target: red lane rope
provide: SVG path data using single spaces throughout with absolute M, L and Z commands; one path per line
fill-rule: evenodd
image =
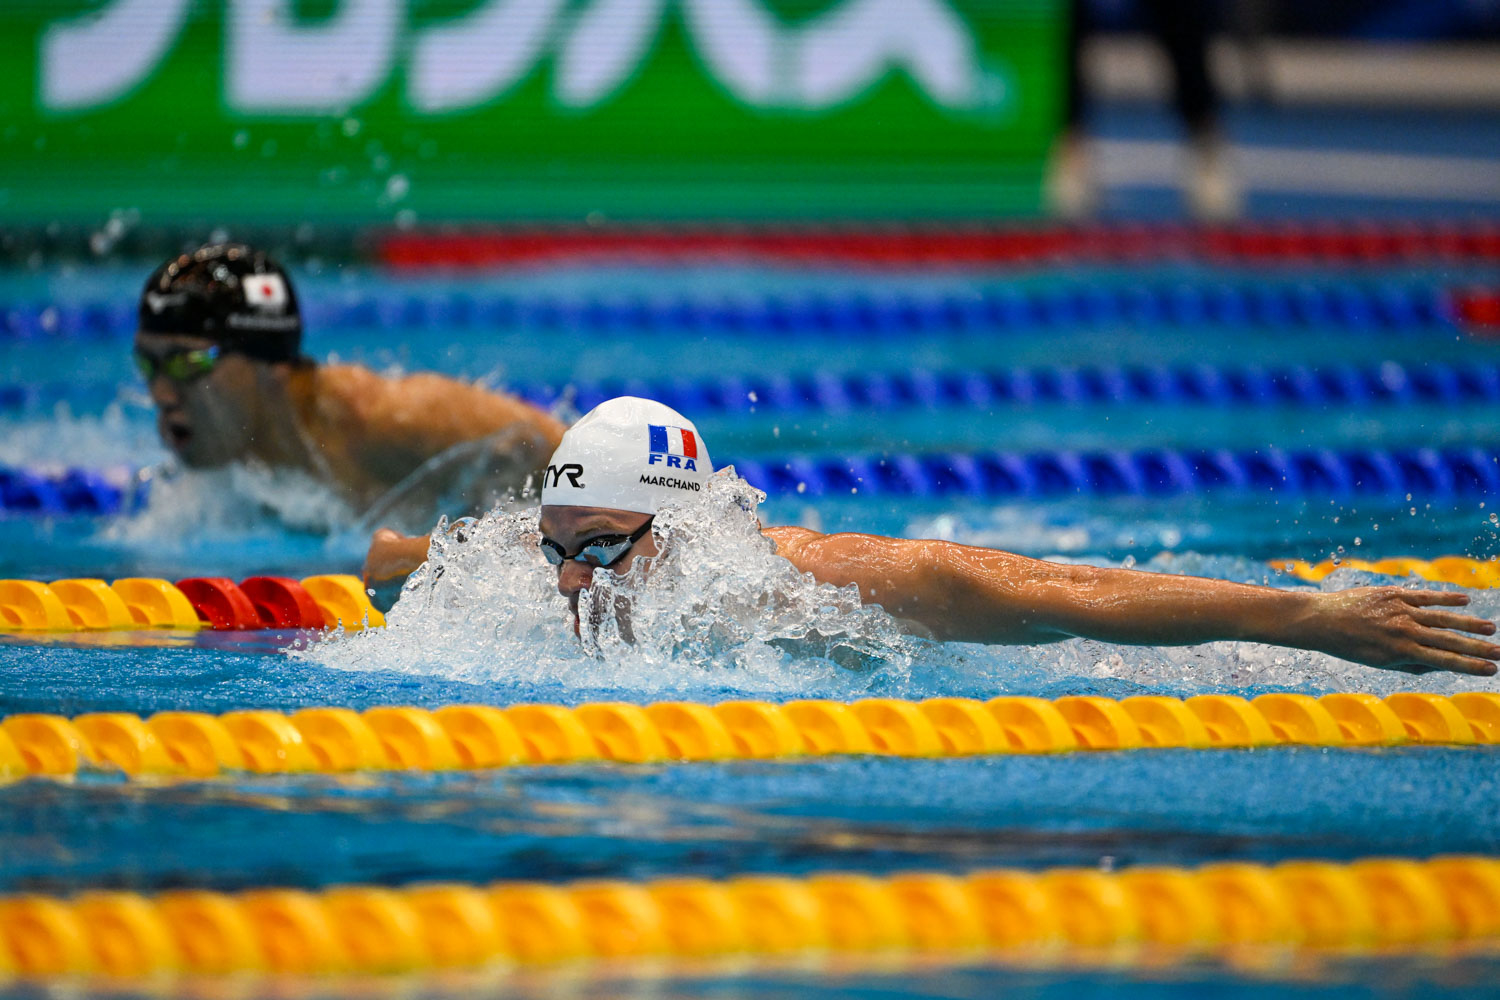
M 1271 224 L 1213 227 L 1159 225 L 1078 227 L 925 226 L 851 227 L 647 227 L 479 229 L 390 233 L 378 239 L 377 254 L 382 262 L 397 269 L 469 269 L 541 262 L 563 258 L 745 258 L 872 265 L 945 265 L 1020 264 L 1079 259 L 1114 261 L 1151 260 L 1177 257 L 1255 261 L 1314 260 L 1357 263 L 1402 260 L 1500 261 L 1500 220 L 1496 221 L 1444 224 Z

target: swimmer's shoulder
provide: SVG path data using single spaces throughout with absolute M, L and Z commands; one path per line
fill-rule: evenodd
M 794 557 L 808 543 L 825 537 L 822 533 L 801 527 L 791 526 L 762 527 L 762 534 L 773 542 L 777 554 L 794 561 Z
M 828 534 L 805 528 L 788 526 L 762 528 L 762 533 L 773 542 L 777 555 L 787 559 L 803 571 L 818 574 L 821 570 L 862 558 L 874 547 L 891 541 L 877 536 L 848 532 Z
M 468 439 L 483 433 L 518 424 L 531 426 L 554 447 L 565 428 L 554 418 L 514 396 L 445 375 L 429 372 L 382 375 L 357 364 L 320 365 L 320 400 L 327 408 L 353 415 L 358 422 L 384 430 L 399 437 L 414 433 L 454 441 Z

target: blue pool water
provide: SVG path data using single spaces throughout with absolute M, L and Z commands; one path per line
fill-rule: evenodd
M 97 773 L 0 787 L 0 891 L 413 882 L 791 872 L 1161 864 L 1500 851 L 1499 753 L 1486 747 L 1346 750 L 1279 748 L 1250 751 L 1164 751 L 939 761 L 862 759 L 629 767 L 520 768 L 490 773 L 235 778 L 154 785 Z M 116 634 L 0 639 L 0 713 L 414 704 L 828 698 L 1300 691 L 1495 690 L 1495 680 L 1380 673 L 1319 656 L 1233 643 L 1162 651 L 1077 642 L 1023 649 L 903 641 L 850 669 L 795 643 L 648 663 L 583 658 L 545 595 L 434 623 L 418 657 L 392 637 L 313 648 L 298 634 Z M 1500 346 L 1443 323 L 1410 328 L 1082 319 L 1030 329 L 914 330 L 863 339 L 810 330 L 676 334 L 571 321 L 541 337 L 529 323 L 397 326 L 340 305 L 393 295 L 609 295 L 711 302 L 800 295 L 974 294 L 996 286 L 1363 282 L 1443 289 L 1485 279 L 1476 267 L 1258 269 L 1168 264 L 1141 269 L 1073 267 L 1010 273 L 819 273 L 743 265 L 682 270 L 561 267 L 479 280 L 395 278 L 360 268 L 295 273 L 312 315 L 308 351 L 375 366 L 562 387 L 574 381 L 709 374 L 750 378 L 871 371 L 1055 368 L 1082 365 L 1500 364 Z M 1354 497 L 1233 492 L 1160 498 L 1073 496 L 999 502 L 951 497 L 774 496 L 761 510 L 766 522 L 952 539 L 1044 556 L 1291 586 L 1265 559 L 1500 554 L 1493 495 Z M 1484 401 L 1349 405 L 1029 404 L 954 410 L 860 408 L 787 412 L 748 403 L 739 413 L 706 413 L 697 423 L 717 458 L 928 450 L 1488 446 L 1500 442 L 1500 410 Z M 170 481 L 140 514 L 117 518 L 0 516 L 0 577 L 251 575 L 357 571 L 370 526 L 354 516 L 322 516 L 315 488 L 242 470 Z M 98 391 L 0 410 L 0 465 L 145 468 L 165 461 L 124 337 L 108 331 L 0 339 L 0 386 L 87 383 Z M 1477 995 L 1495 987 L 1494 962 L 1342 962 L 1259 977 L 1211 965 L 1176 970 L 1005 972 L 1016 996 L 1245 996 L 1329 988 L 1344 996 Z M 571 980 L 579 996 L 994 995 L 994 968 L 900 968 L 835 972 L 784 969 Z M 131 301 L 140 274 L 104 267 L 68 273 L 0 276 L 0 300 L 65 306 Z M 497 628 L 524 614 L 547 653 L 506 641 Z M 557 981 L 518 979 L 505 987 L 517 995 L 552 994 Z M 1500 595 L 1475 592 L 1476 613 L 1500 618 Z M 1343 570 L 1323 587 L 1354 585 L 1369 576 Z

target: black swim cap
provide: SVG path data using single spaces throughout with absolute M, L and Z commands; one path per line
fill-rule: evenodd
M 139 303 L 139 327 L 142 332 L 199 336 L 216 341 L 224 349 L 270 362 L 299 361 L 302 323 L 296 298 L 286 272 L 263 252 L 242 244 L 211 244 L 169 260 L 149 277 Z

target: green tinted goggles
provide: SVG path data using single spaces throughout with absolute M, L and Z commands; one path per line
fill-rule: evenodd
M 161 375 L 178 382 L 192 381 L 212 372 L 220 357 L 220 349 L 217 345 L 206 348 L 171 352 L 159 357 L 136 351 L 135 356 L 136 364 L 148 382 Z

